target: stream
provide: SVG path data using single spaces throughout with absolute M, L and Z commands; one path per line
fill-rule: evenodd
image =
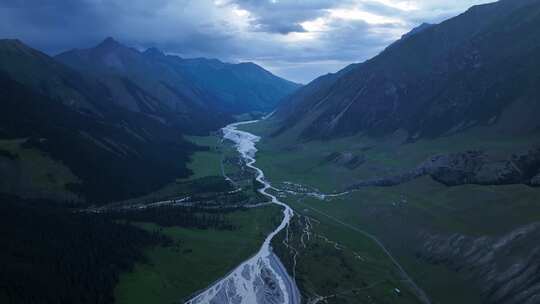
M 271 242 L 277 234 L 286 228 L 294 214 L 293 210 L 286 204 L 282 202 L 275 196 L 267 192 L 272 187 L 269 182 L 265 180 L 264 172 L 259 168 L 255 166 L 256 143 L 261 139 L 257 136 L 237 129 L 240 125 L 252 123 L 257 121 L 250 121 L 230 124 L 222 129 L 224 138 L 233 142 L 237 150 L 246 163 L 247 167 L 252 168 L 256 173 L 256 179 L 264 186 L 258 191 L 270 199 L 272 203 L 283 207 L 283 218 L 279 226 L 268 235 L 258 252 L 253 256 L 238 266 L 228 274 L 214 283 L 190 300 L 185 304 L 301 304 L 301 297 L 295 282 L 287 272 L 284 266 L 276 255 L 272 252 Z

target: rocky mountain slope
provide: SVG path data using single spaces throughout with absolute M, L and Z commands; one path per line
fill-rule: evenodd
M 420 27 L 390 46 L 373 59 L 347 68 L 334 75 L 325 76 L 301 89 L 285 101 L 275 116 L 282 121 L 280 130 L 286 130 L 296 126 L 302 129 L 301 136 L 308 139 L 323 138 L 332 138 L 362 133 L 376 136 L 389 134 L 397 130 L 406 130 L 410 140 L 436 137 L 455 133 L 477 126 L 496 126 L 498 132 L 525 134 L 539 129 L 540 124 L 537 118 L 540 113 L 540 74 L 540 61 L 537 55 L 540 45 L 540 2 L 531 0 L 503 0 L 495 3 L 476 6 L 456 17 L 436 25 Z M 517 123 L 513 118 L 518 116 L 521 120 Z
M 252 63 L 228 64 L 215 59 L 198 58 L 194 59 L 186 59 L 172 55 L 167 55 L 155 48 L 151 48 L 143 52 L 123 45 L 109 37 L 93 49 L 73 50 L 57 55 L 56 59 L 80 71 L 91 72 L 103 79 L 114 93 L 121 94 L 127 87 L 117 80 L 118 77 L 131 81 L 142 87 L 150 95 L 159 100 L 168 107 L 180 111 L 187 111 L 198 108 L 205 110 L 212 109 L 234 114 L 250 111 L 267 111 L 273 109 L 282 98 L 296 90 L 299 85 L 280 78 Z M 124 103 L 131 109 L 140 110 L 141 106 L 132 101 Z

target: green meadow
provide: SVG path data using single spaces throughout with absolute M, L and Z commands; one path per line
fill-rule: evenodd
M 281 210 L 274 206 L 238 211 L 227 214 L 226 218 L 236 225 L 237 229 L 233 231 L 188 229 L 174 227 L 166 228 L 150 223 L 141 223 L 135 224 L 147 230 L 165 234 L 174 241 L 173 245 L 166 247 L 162 246 L 146 249 L 147 262 L 136 265 L 132 272 L 123 274 L 116 289 L 116 302 L 133 304 L 140 303 L 174 303 L 185 300 L 196 292 L 205 288 L 212 282 L 225 275 L 244 260 L 255 254 L 267 233 L 272 230 L 281 218 Z

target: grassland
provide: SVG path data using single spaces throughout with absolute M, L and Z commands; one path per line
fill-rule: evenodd
M 475 236 L 497 235 L 511 230 L 521 225 L 540 220 L 540 190 L 520 185 L 508 186 L 486 187 L 470 185 L 448 188 L 437 183 L 428 178 L 423 178 L 412 182 L 395 187 L 383 188 L 367 188 L 343 197 L 334 199 L 330 202 L 313 199 L 290 197 L 287 201 L 298 213 L 307 215 L 319 221 L 322 226 L 340 226 L 335 219 L 375 235 L 394 253 L 400 262 L 420 286 L 435 300 L 441 303 L 480 303 L 480 296 L 475 286 L 467 283 L 460 275 L 443 267 L 425 263 L 415 258 L 418 242 L 417 234 L 422 232 L 459 233 Z M 349 229 L 349 233 L 333 231 L 326 232 L 327 237 L 344 244 L 352 243 L 362 246 L 361 235 Z M 377 278 L 381 275 L 373 274 L 367 278 Z M 312 272 L 305 277 L 314 277 Z M 314 264 L 315 260 L 307 263 Z M 308 265 L 307 269 L 313 268 Z
M 283 233 L 274 242 L 274 247 L 289 271 L 295 278 L 304 299 L 308 303 L 319 297 L 324 297 L 327 304 L 380 303 L 419 303 L 415 295 L 410 292 L 409 287 L 391 261 L 373 241 L 363 235 L 340 224 L 320 217 L 311 210 L 295 203 L 296 214 L 292 222 L 287 235 Z M 307 219 L 309 222 L 309 237 L 305 230 Z M 284 246 L 282 242 L 287 236 L 288 246 Z
M 412 277 L 427 293 L 435 303 L 481 303 L 479 289 L 461 274 L 449 270 L 443 266 L 430 264 L 416 258 L 416 253 L 422 242 L 420 235 L 424 233 L 447 234 L 458 233 L 471 236 L 497 236 L 532 222 L 540 221 L 540 189 L 521 185 L 497 186 L 482 186 L 470 185 L 447 187 L 434 181 L 427 176 L 408 183 L 392 187 L 368 187 L 344 196 L 325 201 L 298 195 L 288 195 L 285 199 L 298 213 L 306 215 L 320 222 L 320 227 L 340 226 L 350 233 L 331 228 L 324 233 L 329 239 L 357 250 L 371 251 L 360 233 L 355 233 L 351 227 L 375 235 L 393 254 Z M 246 130 L 264 137 L 258 145 L 257 163 L 275 186 L 279 187 L 281 182 L 288 181 L 319 189 L 324 192 L 338 192 L 357 180 L 388 175 L 410 169 L 434 154 L 480 149 L 506 157 L 509 153 L 523 151 L 535 143 L 533 137 L 516 137 L 490 134 L 481 128 L 457 135 L 412 143 L 405 142 L 403 134 L 396 133 L 389 137 L 376 139 L 357 136 L 327 141 L 317 141 L 303 142 L 297 138 L 298 132 L 291 130 L 278 137 L 270 137 L 272 121 L 263 121 L 256 124 L 242 126 Z M 323 254 L 319 254 L 300 261 L 297 267 L 305 271 L 299 281 L 305 292 L 330 291 L 325 283 L 301 282 L 319 276 L 331 280 L 337 276 L 334 270 L 340 267 Z M 362 156 L 365 161 L 357 168 L 351 169 L 340 164 L 326 161 L 327 156 L 335 153 L 349 152 Z M 358 277 L 353 276 L 337 282 L 338 286 L 346 286 L 351 282 L 358 282 Z M 363 275 L 364 280 L 381 277 L 376 272 Z M 325 270 L 318 268 L 317 263 L 333 265 Z
M 176 198 L 191 195 L 194 191 L 193 187 L 201 188 L 199 185 L 208 184 L 208 190 L 211 190 L 210 184 L 220 183 L 224 182 L 222 176 L 222 162 L 225 156 L 232 153 L 232 148 L 220 142 L 220 138 L 216 135 L 208 136 L 187 136 L 184 138 L 202 147 L 208 147 L 207 151 L 198 151 L 193 154 L 190 161 L 186 166 L 194 173 L 187 178 L 177 180 L 166 185 L 158 190 L 143 196 L 119 202 L 117 204 L 124 204 L 159 201 L 172 198 Z M 235 168 L 229 168 L 224 164 L 225 170 L 232 170 Z
M 340 191 L 360 179 L 385 176 L 405 171 L 413 168 L 429 157 L 438 154 L 464 151 L 469 150 L 484 150 L 504 156 L 512 152 L 522 151 L 531 146 L 531 136 L 516 137 L 511 135 L 492 134 L 481 128 L 474 129 L 466 133 L 434 139 L 423 139 L 413 143 L 406 143 L 405 134 L 398 132 L 387 137 L 374 139 L 361 135 L 326 141 L 303 141 L 298 138 L 300 126 L 278 137 L 270 137 L 275 121 L 267 120 L 255 124 L 240 126 L 245 130 L 262 136 L 263 140 L 258 145 L 260 152 L 257 159 L 258 163 L 272 179 L 273 182 L 294 181 L 314 187 L 326 192 Z M 354 170 L 325 161 L 325 158 L 335 152 L 346 152 L 361 156 L 365 163 Z
M 221 165 L 223 154 L 221 150 L 222 148 L 219 137 L 211 135 L 212 136 L 187 136 L 186 139 L 200 146 L 208 147 L 209 151 L 198 151 L 191 156 L 191 160 L 188 164 L 188 168 L 193 171 L 193 175 L 187 178 L 191 180 L 208 176 L 221 176 Z
M 80 183 L 80 180 L 66 166 L 35 149 L 27 148 L 23 146 L 26 139 L 16 139 L 12 140 L 0 140 L 0 151 L 4 151 L 0 156 L 0 165 L 2 165 L 4 178 L 0 185 L 0 191 L 15 194 L 23 198 L 47 198 L 62 201 L 77 201 L 81 199 L 78 196 L 68 190 L 67 185 Z
M 241 262 L 256 252 L 267 233 L 272 230 L 281 217 L 281 212 L 278 207 L 271 206 L 267 207 L 251 209 L 243 211 L 238 211 L 225 215 L 229 220 L 239 227 L 235 231 L 227 231 L 184 229 L 174 227 L 165 228 L 149 223 L 141 223 L 137 224 L 145 229 L 165 234 L 174 240 L 175 244 L 169 247 L 156 247 L 147 250 L 148 263 L 137 265 L 134 270 L 121 276 L 120 281 L 116 289 L 116 302 L 133 304 L 142 303 L 175 303 L 187 298 L 195 292 L 206 287 L 212 282 L 223 276 Z

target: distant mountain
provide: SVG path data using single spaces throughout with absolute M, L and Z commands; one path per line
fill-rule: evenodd
M 361 133 L 375 136 L 389 134 L 399 129 L 407 131 L 410 141 L 425 137 L 436 137 L 463 131 L 474 126 L 493 126 L 492 131 L 525 134 L 540 128 L 540 73 L 540 39 L 540 2 L 531 0 L 503 0 L 495 3 L 476 6 L 458 16 L 436 25 L 423 25 L 415 29 L 371 60 L 347 68 L 337 74 L 323 77 L 299 90 L 284 102 L 275 115 L 281 121 L 280 132 L 289 131 L 292 127 L 301 128 L 301 136 L 306 139 L 339 137 Z
M 1 192 L 30 195 L 35 183 L 57 184 L 91 202 L 99 203 L 126 198 L 148 193 L 177 178 L 189 176 L 190 172 L 185 166 L 191 153 L 199 148 L 183 140 L 181 136 L 183 130 L 166 122 L 167 115 L 173 115 L 159 109 L 160 103 L 146 104 L 155 114 L 147 114 L 151 110 L 139 111 L 126 110 L 119 99 L 98 79 L 84 75 L 29 47 L 17 40 L 0 40 L 0 150 L 0 166 L 2 173 Z M 124 80 L 139 99 L 139 106 L 155 100 L 145 96 L 143 89 L 128 81 Z M 67 169 L 78 178 L 73 180 L 63 181 Z M 201 124 L 200 128 L 209 130 L 211 126 Z M 215 127 L 221 123 L 216 120 Z M 49 195 L 53 190 L 44 193 Z
M 280 78 L 274 75 L 253 63 L 229 64 L 215 59 L 184 59 L 177 56 L 167 55 L 155 48 L 151 48 L 143 52 L 123 45 L 108 37 L 100 44 L 93 48 L 82 50 L 73 50 L 57 55 L 56 59 L 80 71 L 89 71 L 103 78 L 113 78 L 106 82 L 113 92 L 120 94 L 125 89 L 119 86 L 117 78 L 121 77 L 133 82 L 142 87 L 149 94 L 169 107 L 175 109 L 185 110 L 191 107 L 200 107 L 212 111 L 220 111 L 235 114 L 251 111 L 268 111 L 274 109 L 280 100 L 297 89 L 299 85 Z M 140 110 L 133 101 L 125 105 L 135 110 Z
M 98 80 L 110 93 L 112 103 L 130 111 L 155 116 L 185 132 L 196 134 L 203 133 L 220 127 L 232 120 L 231 115 L 226 113 L 223 108 L 218 108 L 212 104 L 208 104 L 205 100 L 216 100 L 210 94 L 193 86 L 186 80 L 168 67 L 156 62 L 134 49 L 123 46 L 111 38 L 108 38 L 92 49 L 78 51 L 74 50 L 60 55 L 55 58 L 58 62 L 63 63 L 83 74 L 87 74 Z

